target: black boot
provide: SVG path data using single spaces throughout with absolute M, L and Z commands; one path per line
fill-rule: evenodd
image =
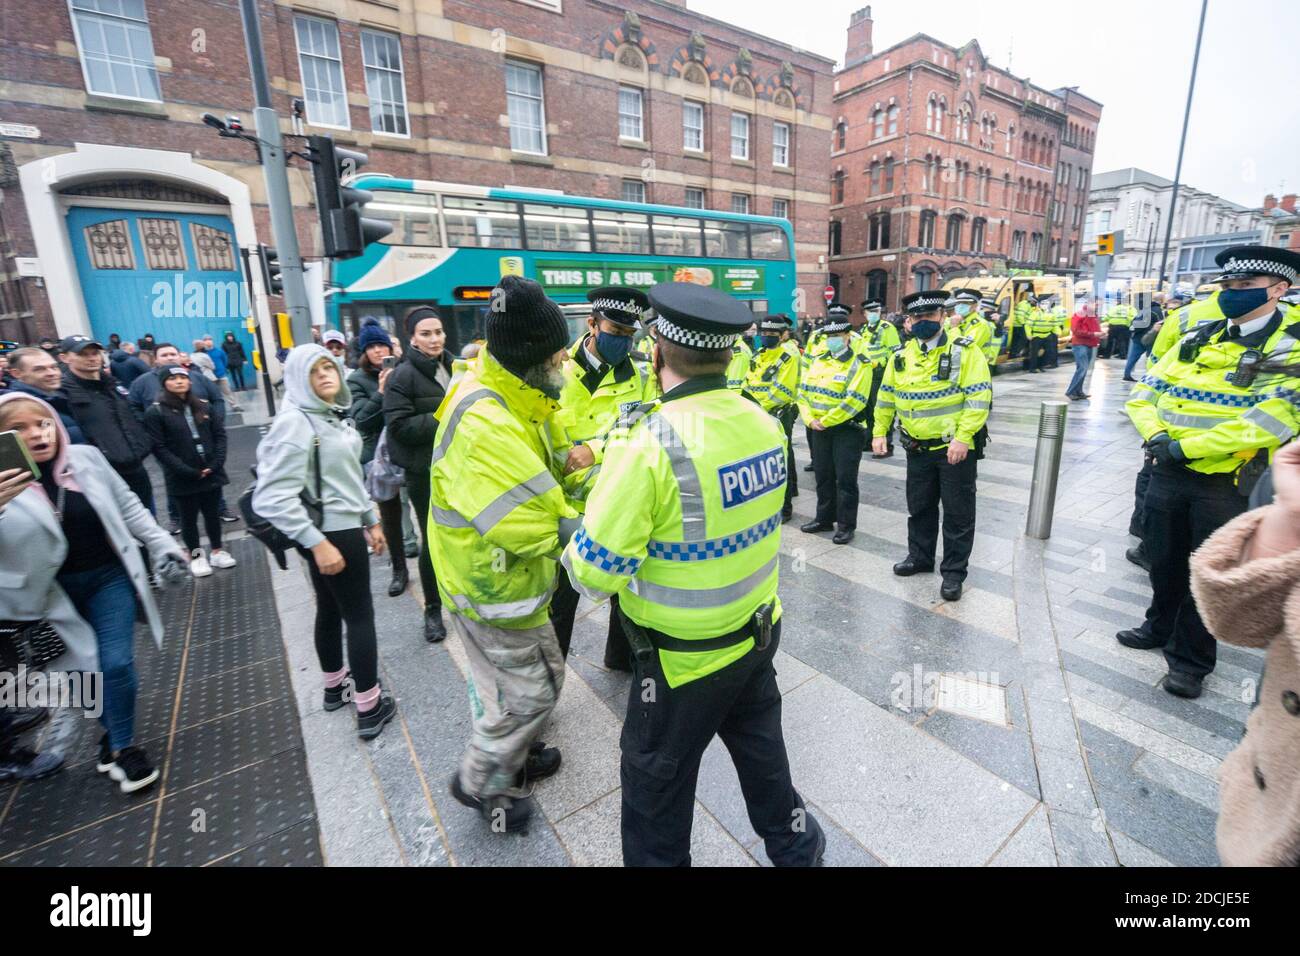
M 447 632 L 441 618 L 441 606 L 426 606 L 424 617 L 424 635 L 427 642 L 432 643 L 439 643 L 446 638 Z
M 409 571 L 404 560 L 401 563 L 393 568 L 391 580 L 387 590 L 388 597 L 397 597 L 403 594 L 407 589 L 409 582 Z
M 903 561 L 898 563 L 893 566 L 893 573 L 898 576 L 910 576 L 919 573 L 929 573 L 933 571 L 933 565 L 923 565 L 912 558 L 908 557 Z
M 461 785 L 458 772 L 451 777 L 449 788 L 453 797 L 463 805 L 476 809 L 491 826 L 494 832 L 511 832 L 526 829 L 532 814 L 533 802 L 530 797 L 512 798 L 501 795 L 485 798 L 480 798 L 468 793 Z
M 813 520 L 802 525 L 800 529 L 802 532 L 811 534 L 834 530 L 834 526 L 832 523 Z
M 1134 649 L 1149 650 L 1163 647 L 1167 642 L 1163 639 L 1158 638 L 1139 628 L 1132 628 L 1117 633 L 1116 640 L 1123 645 Z
M 1203 679 L 1199 676 L 1171 670 L 1166 676 L 1164 683 L 1164 689 L 1169 693 L 1176 696 L 1192 699 L 1201 696 Z
M 557 772 L 561 765 L 562 760 L 561 753 L 558 748 L 546 747 L 544 741 L 538 741 L 530 747 L 522 773 L 525 783 L 531 783 L 550 776 Z
M 382 731 L 384 727 L 396 715 L 397 705 L 391 694 L 381 691 L 380 699 L 374 707 L 368 711 L 357 713 L 357 729 L 359 738 L 368 740 L 377 737 Z
M 1144 543 L 1140 543 L 1138 546 L 1128 549 L 1125 554 L 1126 559 L 1149 573 L 1151 569 L 1150 561 L 1146 553 Z

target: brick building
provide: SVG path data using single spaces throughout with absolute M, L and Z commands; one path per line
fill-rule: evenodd
M 787 216 L 794 225 L 801 286 L 814 294 L 825 278 L 817 257 L 825 250 L 832 61 L 697 14 L 670 0 L 474 0 L 260 0 L 261 24 L 275 104 L 289 133 L 292 98 L 306 100 L 306 133 L 325 132 L 370 154 L 370 169 L 403 177 L 486 186 L 543 187 L 578 194 Z M 203 112 L 241 115 L 251 128 L 252 95 L 238 4 L 208 0 L 8 0 L 0 52 L 0 234 L 0 336 L 29 340 L 38 334 L 127 331 L 148 322 L 152 332 L 184 341 L 191 333 L 229 329 L 240 308 L 170 317 L 147 313 L 158 276 L 183 275 L 237 282 L 241 271 L 234 248 L 271 240 L 262 175 L 249 144 L 219 137 L 200 122 Z M 320 253 L 309 173 L 299 162 L 290 172 L 304 258 Z
M 1047 91 L 989 63 L 976 40 L 956 48 L 921 33 L 882 51 L 873 50 L 870 6 L 851 15 L 845 64 L 833 83 L 829 279 L 847 303 L 876 297 L 895 310 L 902 295 L 939 285 L 956 275 L 1021 267 L 1071 273 L 1079 269 L 1080 239 L 1101 105 L 1070 88 Z

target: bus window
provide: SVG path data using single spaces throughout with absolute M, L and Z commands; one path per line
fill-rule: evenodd
M 579 207 L 524 204 L 524 220 L 528 250 L 592 252 L 587 210 Z
M 743 222 L 704 220 L 705 253 L 707 257 L 730 258 L 749 258 L 747 238 L 747 225 Z
M 604 210 L 593 210 L 593 219 L 597 252 L 623 254 L 647 254 L 651 253 L 648 216 L 642 214 Z
M 435 195 L 391 190 L 373 190 L 374 200 L 365 206 L 367 214 L 393 223 L 393 232 L 379 241 L 385 244 L 405 246 L 441 246 L 437 216 L 437 201 Z
M 659 216 L 655 215 L 652 224 L 655 254 L 663 256 L 698 257 L 702 255 L 700 220 L 690 217 Z
M 449 245 L 453 247 L 468 247 L 518 249 L 522 248 L 520 223 L 517 205 L 512 202 L 445 196 L 442 201 Z
M 785 233 L 779 227 L 757 224 L 750 224 L 750 235 L 752 250 L 752 257 L 756 259 L 773 259 L 782 260 L 791 258 L 788 253 Z

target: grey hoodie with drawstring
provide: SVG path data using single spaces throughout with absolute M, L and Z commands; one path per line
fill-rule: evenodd
M 251 503 L 256 512 L 297 543 L 309 549 L 324 539 L 323 532 L 373 526 L 377 522 L 364 484 L 360 457 L 363 440 L 346 414 L 352 396 L 344 384 L 332 405 L 319 398 L 310 386 L 310 369 L 322 358 L 333 360 L 329 352 L 319 345 L 311 344 L 292 348 L 284 365 L 285 404 L 276 416 L 267 435 L 260 441 L 257 451 L 257 486 Z M 315 480 L 311 453 L 314 436 L 319 436 L 322 498 L 324 503 L 324 524 L 319 529 L 313 524 L 298 495 L 305 489 L 314 496 Z

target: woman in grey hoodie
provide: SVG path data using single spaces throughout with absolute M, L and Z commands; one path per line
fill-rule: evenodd
M 322 346 L 311 344 L 291 349 L 284 366 L 285 403 L 258 447 L 258 480 L 252 503 L 255 511 L 295 542 L 305 560 L 316 597 L 315 644 L 324 678 L 324 710 L 333 711 L 345 705 L 349 669 L 357 711 L 358 734 L 364 739 L 376 737 L 397 711 L 392 695 L 382 692 L 378 682 L 376 638 L 367 546 L 381 554 L 386 542 L 364 486 L 360 460 L 362 441 L 347 413 L 352 398 L 342 379 L 336 362 Z M 317 526 L 301 499 L 302 492 L 316 497 L 318 461 L 323 518 Z M 343 659 L 343 624 L 347 625 L 347 667 Z

